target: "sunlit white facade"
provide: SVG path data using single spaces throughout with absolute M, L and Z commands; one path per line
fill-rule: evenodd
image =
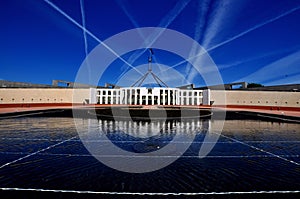
M 91 89 L 91 103 L 100 104 L 113 104 L 136 105 L 208 105 L 210 96 L 210 90 L 192 90 L 175 88 L 153 87 L 155 88 L 137 87 L 128 87 L 126 88 L 109 88 Z

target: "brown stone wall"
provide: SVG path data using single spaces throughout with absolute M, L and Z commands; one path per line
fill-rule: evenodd
M 35 104 L 39 103 L 43 104 L 64 103 L 80 103 L 80 104 L 84 103 L 86 99 L 89 99 L 90 95 L 90 89 L 76 89 L 76 94 L 73 102 L 73 93 L 74 93 L 73 89 L 67 88 L 0 88 L 0 104 Z

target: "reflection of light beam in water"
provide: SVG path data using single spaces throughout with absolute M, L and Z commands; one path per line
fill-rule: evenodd
M 292 9 L 291 9 L 275 17 L 257 25 L 242 32 L 226 40 L 206 50 L 206 52 L 202 52 L 202 51 L 194 56 L 186 60 L 184 60 L 170 67 L 169 69 L 174 68 L 191 60 L 203 55 L 208 52 L 213 50 L 217 48 L 233 41 L 261 27 L 273 22 L 294 12 L 300 9 L 300 6 L 297 7 Z
M 95 35 L 85 28 L 75 20 L 63 11 L 53 3 L 48 0 L 44 0 L 44 1 L 61 14 L 78 27 L 85 31 L 86 33 L 102 45 L 107 49 L 113 54 L 130 67 L 132 68 L 142 75 L 144 75 L 139 71 L 133 66 L 128 62 L 125 60 L 119 55 L 111 48 L 98 38 Z
M 158 26 L 164 28 L 162 31 L 154 33 L 144 40 L 147 41 L 152 41 L 147 45 L 151 46 L 159 37 L 164 31 L 175 19 L 189 3 L 191 1 L 189 0 L 185 1 L 178 1 L 177 3 L 161 21 Z M 134 63 L 140 56 L 144 54 L 147 49 L 145 49 L 140 52 L 137 52 L 131 55 L 128 60 L 129 63 Z M 124 5 L 120 7 L 122 8 L 122 9 L 133 24 L 134 26 L 138 28 L 139 27 L 138 25 L 133 18 L 126 9 Z M 127 72 L 128 68 L 128 66 L 124 71 L 117 79 L 118 80 L 119 79 Z

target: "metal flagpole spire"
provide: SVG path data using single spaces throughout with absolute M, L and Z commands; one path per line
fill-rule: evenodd
M 160 87 L 164 87 L 161 85 L 165 85 L 163 86 L 168 87 L 166 83 L 162 81 L 159 77 L 152 72 L 152 56 L 154 53 L 152 48 L 149 49 L 148 66 L 148 71 L 140 78 L 133 84 L 132 83 L 131 87 L 135 87 L 137 85 L 139 88 L 145 80 L 149 74 L 151 74 L 153 78 Z

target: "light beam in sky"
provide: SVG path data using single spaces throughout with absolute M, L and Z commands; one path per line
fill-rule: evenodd
M 194 59 L 199 56 L 201 56 L 205 53 L 206 53 L 224 45 L 233 41 L 249 33 L 275 21 L 288 15 L 293 13 L 294 12 L 299 10 L 300 8 L 300 6 L 298 6 L 283 13 L 279 15 L 264 22 L 258 24 L 228 39 L 220 43 L 215 45 L 212 47 L 208 49 L 206 49 L 207 52 L 201 52 L 190 58 L 186 60 L 184 60 L 170 67 L 170 68 L 174 68 L 190 60 Z
M 85 29 L 86 31 L 85 19 L 84 4 L 84 0 L 80 0 L 80 8 L 82 20 L 82 25 L 84 29 L 83 30 L 84 45 L 85 53 L 87 64 L 88 76 L 90 80 L 91 78 L 91 70 L 88 58 L 88 45 L 86 32 Z
M 161 21 L 158 26 L 158 27 L 162 27 L 165 29 L 172 23 L 179 14 L 183 11 L 185 7 L 189 4 L 190 0 L 186 0 L 188 1 L 178 1 L 177 3 L 168 13 Z M 150 41 L 149 46 L 155 42 L 164 31 L 163 29 L 162 31 L 156 32 L 151 35 L 147 38 L 145 38 L 145 40 Z M 140 56 L 144 54 L 147 49 L 145 49 L 140 52 L 133 53 L 129 58 L 128 61 L 130 63 L 134 63 Z M 124 11 L 125 13 L 128 17 L 133 23 L 134 25 L 138 27 L 138 25 L 128 11 Z M 127 72 L 128 68 L 129 67 L 126 67 L 123 72 L 117 79 L 119 79 Z M 125 6 L 121 8 L 124 10 L 126 10 Z
M 265 84 L 266 83 L 270 84 L 271 82 L 275 82 L 280 79 L 286 81 L 286 83 L 289 83 L 288 79 L 291 78 L 295 79 L 295 75 L 299 76 L 299 70 L 300 54 L 300 50 L 299 50 L 271 63 L 258 70 L 251 74 L 247 76 L 242 78 L 243 81 L 253 82 L 257 81 L 256 82 Z
M 85 29 L 86 31 L 85 18 L 84 6 L 84 2 L 83 2 L 84 0 L 80 0 L 80 4 L 81 12 L 82 19 L 83 33 L 84 42 L 85 52 L 86 58 L 88 55 L 88 46 L 86 33 Z
M 61 14 L 78 27 L 82 29 L 84 31 L 90 36 L 102 45 L 107 49 L 113 54 L 130 67 L 135 70 L 142 75 L 144 75 L 139 71 L 133 66 L 128 62 L 125 60 L 112 49 L 102 41 L 98 38 L 95 35 L 85 28 L 75 20 L 63 11 L 53 3 L 48 0 L 44 0 L 44 1 Z

